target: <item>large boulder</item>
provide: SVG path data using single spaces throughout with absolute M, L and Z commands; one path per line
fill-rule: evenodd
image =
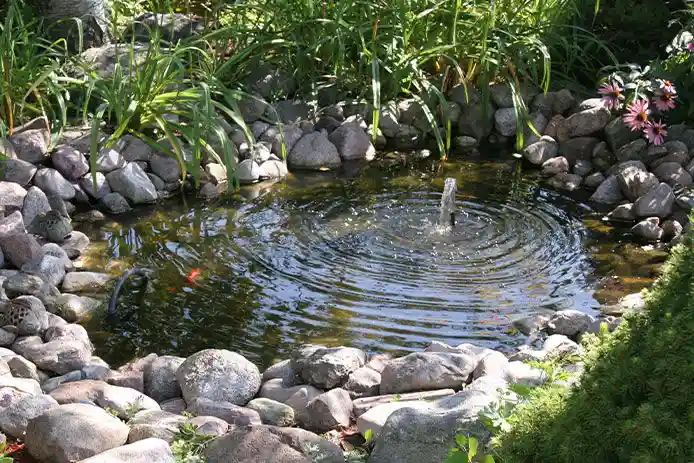
M 80 461 L 80 463 L 175 463 L 176 460 L 168 443 L 161 439 L 153 438 L 149 438 L 126 445 L 114 448 L 98 454 L 94 456 Z
M 8 407 L 2 409 L 0 413 L 0 430 L 4 433 L 16 438 L 22 437 L 27 427 L 29 421 L 39 416 L 47 411 L 58 407 L 58 403 L 51 397 L 47 395 L 26 395 L 19 400 L 11 403 Z
M 190 356 L 181 364 L 176 373 L 176 377 L 181 387 L 184 399 L 189 402 L 196 398 L 204 398 L 221 402 L 228 402 L 239 405 L 244 405 L 254 397 L 260 388 L 261 382 L 260 372 L 256 366 L 239 354 L 227 350 L 213 349 L 206 349 Z
M 80 151 L 69 145 L 59 145 L 51 156 L 52 164 L 67 180 L 72 182 L 76 181 L 83 176 L 89 171 L 89 165 L 85 157 Z
M 36 173 L 34 177 L 34 184 L 47 194 L 57 196 L 64 200 L 72 200 L 75 196 L 75 190 L 71 183 L 57 170 L 50 168 L 41 168 Z
M 611 111 L 603 106 L 598 106 L 575 113 L 568 117 L 566 121 L 570 137 L 580 137 L 589 135 L 601 131 L 611 119 Z
M 381 374 L 380 394 L 386 394 L 447 388 L 460 388 L 467 382 L 477 365 L 478 359 L 470 355 L 465 354 L 437 352 L 424 352 L 422 353 L 413 353 L 406 356 L 389 361 Z
M 208 463 L 266 463 L 270 462 L 285 463 L 312 463 L 318 461 L 322 463 L 344 463 L 344 454 L 340 448 L 326 439 L 303 429 L 293 428 L 282 428 L 262 425 L 264 426 L 250 426 L 236 427 L 227 434 L 211 441 L 206 447 L 203 454 Z
M 38 168 L 34 164 L 18 159 L 0 159 L 0 180 L 15 183 L 23 187 L 29 186 Z
M 654 175 L 646 170 L 645 166 L 640 161 L 626 166 L 617 172 L 617 178 L 622 192 L 629 200 L 633 201 L 645 194 L 658 185 L 658 178 Z
M 26 446 L 31 456 L 42 462 L 69 463 L 82 460 L 110 449 L 124 445 L 128 439 L 129 427 L 121 421 L 100 408 L 92 405 L 76 403 L 63 405 L 49 410 L 28 422 L 25 439 Z
M 675 197 L 672 188 L 666 183 L 660 183 L 657 187 L 653 188 L 634 201 L 633 212 L 638 217 L 659 217 L 664 218 L 668 216 L 672 213 Z
M 106 177 L 111 189 L 115 192 L 118 193 L 134 204 L 142 204 L 155 202 L 158 197 L 156 189 L 147 175 L 140 166 L 133 162 L 120 169 L 115 170 L 107 174 Z
M 16 155 L 19 159 L 33 164 L 42 162 L 47 155 L 47 152 L 50 134 L 44 129 L 33 128 L 16 133 L 8 138 L 14 148 Z
M 305 382 L 319 388 L 330 389 L 340 385 L 346 381 L 350 373 L 363 366 L 366 361 L 366 354 L 359 349 L 347 347 L 326 348 L 322 347 L 310 347 L 300 350 L 293 360 L 292 368 Z
M 335 168 L 340 166 L 342 161 L 336 146 L 330 141 L 326 135 L 318 132 L 314 132 L 305 135 L 297 141 L 288 155 L 287 161 L 290 167 L 298 169 L 318 170 L 322 168 Z
M 146 365 L 143 371 L 145 393 L 158 402 L 160 402 L 177 397 L 181 397 L 181 389 L 176 378 L 176 372 L 185 359 L 181 357 L 171 356 L 161 356 Z
M 346 161 L 350 160 L 367 159 L 372 159 L 375 155 L 375 149 L 365 131 L 356 123 L 346 123 L 335 130 L 329 135 L 329 139 L 336 147 L 342 159 Z
M 135 413 L 143 411 L 159 411 L 160 407 L 153 399 L 132 388 L 115 386 L 99 380 L 84 380 L 80 381 L 63 383 L 49 394 L 60 404 L 90 401 L 103 408 L 110 408 L 122 418 L 128 418 Z

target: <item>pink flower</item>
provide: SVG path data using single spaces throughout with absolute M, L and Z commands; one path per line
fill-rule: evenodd
M 687 45 L 687 50 L 691 52 L 694 52 L 694 42 L 689 42 Z
M 621 105 L 621 100 L 624 100 L 623 89 L 614 83 L 603 83 L 598 91 L 599 94 L 603 95 L 602 100 L 603 104 L 610 110 L 614 109 L 618 109 Z
M 649 142 L 657 146 L 664 144 L 664 137 L 668 134 L 664 124 L 660 121 L 656 122 L 650 120 L 644 130 L 644 132 Z
M 663 93 L 675 95 L 676 94 L 676 90 L 672 82 L 666 80 L 660 79 L 657 80 L 660 85 L 660 89 Z
M 665 112 L 676 107 L 675 100 L 676 96 L 677 95 L 665 92 L 660 93 L 662 94 L 657 95 L 652 101 L 658 110 Z
M 650 109 L 648 107 L 648 100 L 641 99 L 634 102 L 628 106 L 627 113 L 623 118 L 624 123 L 633 131 L 638 131 L 646 128 L 648 121 L 648 117 L 650 113 Z

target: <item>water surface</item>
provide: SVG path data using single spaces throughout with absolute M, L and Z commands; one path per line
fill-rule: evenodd
M 537 313 L 571 308 L 591 313 L 603 302 L 648 285 L 655 269 L 645 270 L 650 258 L 643 258 L 635 270 L 629 264 L 635 251 L 620 252 L 616 239 L 623 231 L 603 226 L 580 200 L 539 187 L 537 175 L 523 173 L 507 163 L 453 163 L 441 167 L 429 162 L 415 167 L 395 162 L 345 172 L 295 175 L 285 183 L 263 189 L 257 186 L 211 204 L 175 201 L 153 211 L 143 211 L 120 222 L 87 230 L 95 245 L 85 264 L 96 270 L 110 269 L 117 273 L 133 265 L 156 270 L 150 294 L 139 293 L 136 286 L 119 300 L 119 310 L 135 314 L 128 320 L 113 327 L 96 318 L 89 324 L 100 355 L 116 365 L 138 354 L 152 352 L 186 355 L 203 348 L 216 347 L 239 351 L 262 366 L 282 357 L 298 343 L 346 344 L 374 351 L 401 353 L 419 349 L 434 340 L 455 344 L 470 342 L 503 349 L 524 343 L 524 336 L 512 329 L 512 319 Z M 453 229 L 437 225 L 443 182 L 449 176 L 457 179 L 457 224 Z M 202 272 L 194 284 L 186 285 L 184 279 L 193 268 Z

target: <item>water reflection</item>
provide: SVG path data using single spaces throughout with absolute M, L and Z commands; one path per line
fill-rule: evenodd
M 103 244 L 87 261 L 90 267 L 118 271 L 133 265 L 155 269 L 154 292 L 145 296 L 133 317 L 119 327 L 106 326 L 98 319 L 90 324 L 100 355 L 117 364 L 136 354 L 152 351 L 185 355 L 202 348 L 217 347 L 239 351 L 260 364 L 268 364 L 298 343 L 346 344 L 399 353 L 418 348 L 435 339 L 454 344 L 470 341 L 491 346 L 520 344 L 524 339 L 508 330 L 512 318 L 542 311 L 570 308 L 591 312 L 599 305 L 594 295 L 598 282 L 595 272 L 600 266 L 586 247 L 598 245 L 582 221 L 587 209 L 580 203 L 538 187 L 534 178 L 509 169 L 509 165 L 459 163 L 442 166 L 371 166 L 349 177 L 334 174 L 298 176 L 271 188 L 255 187 L 260 196 L 250 202 L 236 195 L 213 205 L 185 204 L 141 212 L 122 223 L 88 231 L 92 239 Z M 458 225 L 443 232 L 437 223 L 444 178 L 455 177 L 458 187 Z M 183 285 L 186 274 L 197 267 L 202 273 L 193 287 Z M 135 295 L 125 295 L 120 302 L 121 311 L 136 306 Z

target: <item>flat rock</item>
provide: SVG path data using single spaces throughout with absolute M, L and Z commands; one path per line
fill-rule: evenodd
M 170 444 L 174 439 L 179 429 L 179 427 L 187 422 L 187 418 L 183 416 L 163 411 L 139 411 L 128 423 L 130 430 L 128 442 L 132 443 L 150 438 L 155 438 L 163 440 Z
M 104 289 L 112 278 L 111 275 L 93 272 L 71 272 L 66 275 L 62 283 L 62 291 L 69 293 L 93 291 L 99 291 Z
M 0 430 L 8 435 L 17 438 L 21 438 L 26 430 L 29 421 L 41 415 L 47 411 L 58 407 L 58 403 L 51 397 L 47 395 L 40 394 L 38 395 L 26 395 L 17 401 L 12 403 L 7 407 L 3 408 L 0 414 Z
M 230 402 L 218 401 L 198 397 L 187 401 L 188 406 L 186 411 L 197 415 L 212 416 L 223 420 L 232 425 L 237 425 L 241 426 L 248 425 L 261 425 L 261 419 L 258 412 L 254 410 L 236 405 Z
M 32 456 L 40 461 L 48 461 L 58 463 L 68 463 L 81 460 L 99 453 L 125 444 L 129 430 L 128 426 L 98 407 L 84 404 L 67 404 L 49 410 L 28 422 L 25 440 L 26 446 Z
M 413 353 L 403 357 L 391 360 L 381 374 L 382 378 L 380 388 L 380 394 L 386 394 L 448 388 L 460 388 L 466 383 L 477 365 L 477 359 L 469 355 L 448 353 L 430 352 L 423 353 Z
M 264 382 L 257 396 L 259 397 L 271 399 L 285 404 L 290 397 L 303 388 L 307 388 L 312 390 L 314 396 L 320 395 L 323 391 L 312 386 L 308 385 L 299 385 L 287 386 L 282 378 L 275 378 Z
M 18 159 L 13 159 L 0 159 L 0 180 L 17 184 L 23 187 L 27 187 L 31 183 L 38 168 L 34 164 Z
M 405 408 L 426 408 L 429 402 L 423 401 L 409 401 L 407 402 L 394 402 L 382 404 L 372 408 L 366 412 L 360 415 L 357 419 L 357 427 L 361 435 L 365 436 L 367 432 L 371 431 L 374 437 L 380 434 L 382 427 L 390 416 L 396 411 Z
M 80 461 L 79 463 L 175 463 L 176 460 L 167 442 L 163 440 L 154 438 L 149 438 L 133 443 L 114 448 L 98 454 L 92 457 Z
M 509 361 L 545 361 L 553 359 L 563 355 L 580 354 L 583 352 L 582 348 L 575 342 L 564 335 L 558 334 L 553 334 L 546 339 L 541 349 L 533 349 L 529 346 L 525 345 L 520 347 L 518 351 L 509 357 Z

